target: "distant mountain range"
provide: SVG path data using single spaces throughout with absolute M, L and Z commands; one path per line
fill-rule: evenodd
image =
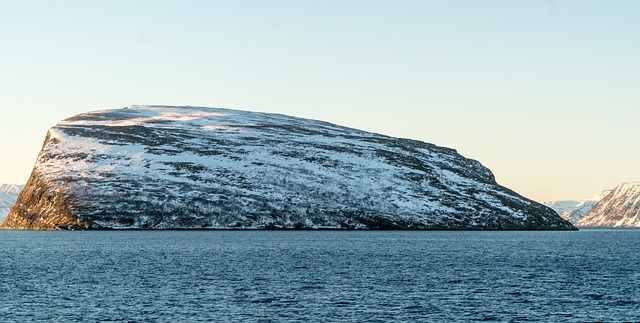
M 546 202 L 544 204 L 549 207 L 556 211 L 562 218 L 569 221 L 574 224 L 577 222 L 591 210 L 596 203 L 600 201 L 603 197 L 609 194 L 612 190 L 605 190 L 590 199 L 578 200 L 562 200 L 558 201 Z
M 611 190 L 606 190 L 587 200 L 570 200 L 558 201 L 543 203 L 547 206 L 555 210 L 563 218 L 569 221 L 579 227 L 640 227 L 640 182 L 627 182 L 619 185 Z
M 640 182 L 631 182 L 619 185 L 597 203 L 593 207 L 590 211 L 575 224 L 582 227 L 640 227 Z
M 10 209 L 14 204 L 17 199 L 20 192 L 23 189 L 24 185 L 2 184 L 0 186 L 0 224 L 3 222 L 10 210 Z

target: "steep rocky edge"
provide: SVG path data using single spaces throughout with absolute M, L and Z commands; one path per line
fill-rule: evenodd
M 640 182 L 624 183 L 618 186 L 605 196 L 583 217 L 576 223 L 576 226 L 583 227 L 640 227 Z
M 88 229 L 87 223 L 78 220 L 78 219 L 71 210 L 64 195 L 52 190 L 47 182 L 40 173 L 34 171 L 31 176 L 22 192 L 18 197 L 16 204 L 12 207 L 8 217 L 2 225 L 2 228 L 25 229 Z
M 280 115 L 233 110 L 192 107 L 134 106 L 123 109 L 91 112 L 63 120 L 49 131 L 29 181 L 1 227 L 7 229 L 227 229 L 232 228 L 269 229 L 462 229 L 569 230 L 576 229 L 550 209 L 497 184 L 492 173 L 478 162 L 463 157 L 454 150 L 414 140 L 395 138 L 334 125 L 329 123 Z

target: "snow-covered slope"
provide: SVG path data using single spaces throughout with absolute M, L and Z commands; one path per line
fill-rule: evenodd
M 3 222 L 9 212 L 10 209 L 14 204 L 20 192 L 24 186 L 23 185 L 3 184 L 0 187 L 0 224 Z
M 640 182 L 630 182 L 621 184 L 612 190 L 611 193 L 602 198 L 589 212 L 576 223 L 577 226 L 588 227 L 640 227 Z
M 609 194 L 612 190 L 605 190 L 590 199 L 580 200 L 570 200 L 556 201 L 544 203 L 547 206 L 551 208 L 559 214 L 562 218 L 567 220 L 574 224 L 590 211 L 593 206 L 605 196 Z
M 478 162 L 463 157 L 454 150 L 414 140 L 394 138 L 317 121 L 274 114 L 196 107 L 134 106 L 123 109 L 92 112 L 69 118 L 50 129 L 30 179 L 4 224 L 4 228 L 28 229 L 125 228 L 161 229 L 172 228 L 363 228 L 396 229 L 576 229 L 549 208 L 527 199 L 497 184 L 492 173 Z

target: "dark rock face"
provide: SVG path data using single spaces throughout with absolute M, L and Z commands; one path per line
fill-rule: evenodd
M 322 122 L 279 115 L 223 109 L 187 107 L 137 106 L 123 109 L 92 112 L 67 119 L 50 130 L 31 177 L 2 227 L 14 229 L 128 229 L 286 228 L 291 229 L 317 228 L 350 229 L 502 229 L 569 230 L 575 228 L 549 208 L 525 198 L 497 184 L 492 173 L 478 162 L 463 157 L 454 150 L 422 142 L 379 135 Z

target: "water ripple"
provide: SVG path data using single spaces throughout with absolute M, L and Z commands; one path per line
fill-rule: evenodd
M 640 255 L 640 231 L 629 230 L 609 231 L 584 231 L 578 232 L 332 232 L 245 231 L 79 232 L 22 232 L 0 231 L 0 247 L 3 251 L 0 267 L 0 322 L 62 321 L 67 322 L 210 322 L 322 321 L 327 322 L 441 321 L 446 322 L 531 322 L 640 321 Z

